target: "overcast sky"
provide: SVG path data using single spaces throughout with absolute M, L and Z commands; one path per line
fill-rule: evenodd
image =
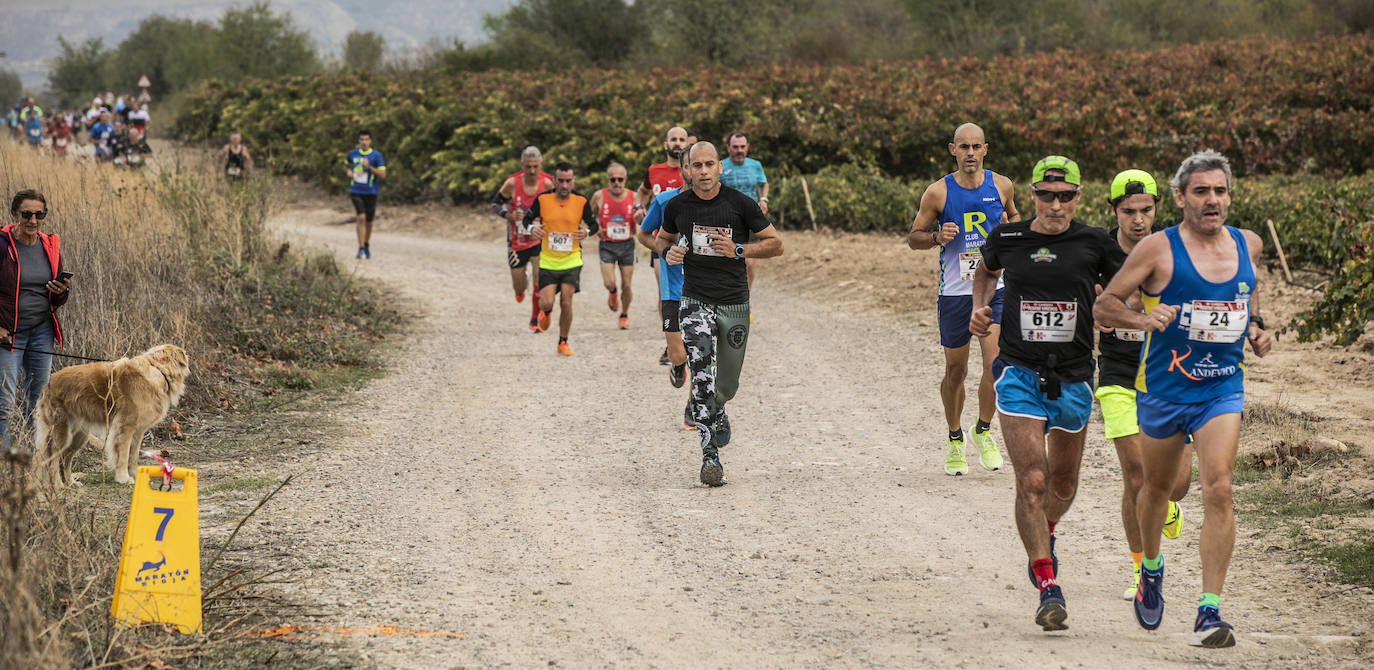
M 4 18 L 0 23 L 0 51 L 6 52 L 0 64 L 19 73 L 27 88 L 35 90 L 47 87 L 48 62 L 60 53 L 58 36 L 76 44 L 94 36 L 103 39 L 105 47 L 116 47 L 146 17 L 155 14 L 216 22 L 228 7 L 252 5 L 250 1 L 209 0 L 0 0 Z M 390 54 L 421 47 L 433 37 L 448 43 L 455 37 L 470 45 L 483 40 L 482 19 L 483 13 L 500 13 L 516 0 L 272 0 L 271 7 L 278 13 L 289 11 L 298 27 L 307 31 L 324 57 L 338 57 L 344 37 L 353 30 L 374 31 L 384 36 Z

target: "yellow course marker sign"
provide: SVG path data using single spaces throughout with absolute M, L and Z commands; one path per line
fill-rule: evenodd
M 177 467 L 170 478 L 182 481 L 181 491 L 154 491 L 149 486 L 150 476 L 162 476 L 162 468 L 142 465 L 137 472 L 112 604 L 112 615 L 116 621 L 125 625 L 135 625 L 148 622 L 169 624 L 182 634 L 201 633 L 202 619 L 196 471 Z

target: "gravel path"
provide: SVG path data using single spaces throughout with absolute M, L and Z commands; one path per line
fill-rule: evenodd
M 1166 544 L 1171 570 L 1164 627 L 1154 634 L 1139 629 L 1120 595 L 1129 578 L 1129 559 L 1119 525 L 1119 480 L 1114 454 L 1092 423 L 1080 495 L 1058 533 L 1070 630 L 1047 635 L 1031 622 L 1037 601 L 1011 518 L 1013 475 L 974 468 L 965 478 L 942 473 L 944 429 L 934 385 L 942 369 L 932 328 L 908 330 L 764 283 L 754 296 L 756 319 L 738 398 L 730 406 L 735 440 L 722 451 L 728 485 L 714 490 L 696 483 L 700 451 L 679 420 L 686 391 L 671 388 L 656 358 L 663 344 L 651 307 L 652 280 L 641 263 L 630 331 L 617 331 L 594 268 L 585 269 L 571 339 L 575 357 L 555 356 L 555 335 L 527 332 L 528 304 L 513 303 L 501 245 L 384 233 L 374 238 L 374 260 L 360 264 L 362 275 L 397 286 L 426 314 L 390 357 L 388 376 L 370 383 L 333 414 L 343 428 L 325 453 L 299 457 L 284 470 L 304 472 L 264 512 L 267 531 L 312 577 L 293 588 L 324 611 L 331 626 L 463 633 L 457 639 L 403 634 L 345 637 L 369 666 L 401 668 L 508 667 L 646 668 L 941 667 L 1189 667 L 1218 662 L 1238 667 L 1368 667 L 1374 603 L 1366 589 L 1335 595 L 1331 587 L 1294 582 L 1281 557 L 1239 544 L 1223 607 L 1240 634 L 1236 649 L 1206 652 L 1186 646 L 1199 580 L 1196 547 L 1200 502 L 1195 492 L 1185 501 L 1185 536 Z M 351 253 L 353 232 L 334 209 L 289 210 L 275 221 L 289 236 Z

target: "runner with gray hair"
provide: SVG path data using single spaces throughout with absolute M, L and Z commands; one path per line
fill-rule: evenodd
M 507 177 L 492 198 L 491 208 L 494 213 L 506 221 L 508 249 L 507 257 L 515 300 L 523 303 L 527 288 L 533 287 L 533 292 L 538 293 L 540 241 L 524 225 L 524 216 L 538 195 L 554 187 L 553 176 L 542 172 L 542 152 L 533 145 L 525 147 L 521 155 L 521 169 Z M 532 300 L 528 327 L 532 333 L 541 333 L 544 329 L 539 320 L 541 313 L 538 298 Z
M 1256 266 L 1263 244 L 1258 234 L 1224 225 L 1231 200 L 1231 171 L 1225 158 L 1213 151 L 1203 151 L 1184 160 L 1172 182 L 1175 204 L 1183 211 L 1181 224 L 1142 240 L 1096 302 L 1095 313 L 1102 326 L 1145 331 L 1141 365 L 1135 380 L 1144 478 L 1136 503 L 1144 555 L 1134 607 L 1137 623 L 1151 631 L 1162 625 L 1164 564 L 1158 530 L 1165 521 L 1167 503 L 1185 452 L 1185 438 L 1191 434 L 1197 460 L 1204 512 L 1199 542 L 1203 587 L 1189 644 L 1211 648 L 1234 646 L 1233 627 L 1219 617 L 1220 596 L 1234 547 L 1235 525 L 1231 485 L 1244 405 L 1244 344 L 1248 340 L 1255 355 L 1265 357 L 1274 342 L 1259 314 Z M 1144 312 L 1130 309 L 1126 303 L 1137 292 L 1144 294 Z

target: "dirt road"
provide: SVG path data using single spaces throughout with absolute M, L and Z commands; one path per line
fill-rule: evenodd
M 1204 651 L 1186 646 L 1200 581 L 1196 544 L 1201 505 L 1195 492 L 1184 502 L 1185 532 L 1165 545 L 1170 567 L 1164 627 L 1153 634 L 1138 628 L 1121 593 L 1129 578 L 1129 559 L 1119 525 L 1117 465 L 1097 422 L 1090 425 L 1082 488 L 1057 541 L 1071 629 L 1045 634 L 1032 621 L 1037 599 L 1011 517 L 1012 474 L 984 472 L 974 461 L 969 476 L 951 479 L 941 471 L 944 429 L 934 385 L 942 368 L 932 326 L 910 328 L 764 281 L 752 300 L 757 315 L 739 395 L 730 407 L 735 439 L 722 453 L 728 485 L 715 490 L 699 485 L 697 440 L 679 424 L 686 391 L 671 388 L 656 358 L 663 345 L 651 307 L 652 280 L 641 263 L 630 331 L 617 331 L 593 266 L 584 271 L 568 359 L 554 355 L 554 334 L 531 335 L 525 327 L 529 307 L 513 302 L 501 243 L 382 232 L 360 273 L 398 287 L 425 315 L 390 357 L 390 371 L 333 412 L 342 429 L 326 452 L 297 458 L 283 469 L 303 473 L 266 509 L 263 529 L 308 577 L 297 592 L 327 614 L 326 625 L 459 633 L 462 637 L 397 634 L 345 638 L 368 666 L 404 668 L 506 667 L 649 668 L 1191 667 L 1211 663 L 1242 667 L 1369 667 L 1374 601 L 1366 588 L 1348 592 L 1300 581 L 1296 569 L 1248 541 L 1243 526 L 1222 609 L 1241 642 L 1232 650 Z M 336 249 L 352 262 L 353 231 L 342 208 L 296 207 L 276 219 L 288 236 Z

